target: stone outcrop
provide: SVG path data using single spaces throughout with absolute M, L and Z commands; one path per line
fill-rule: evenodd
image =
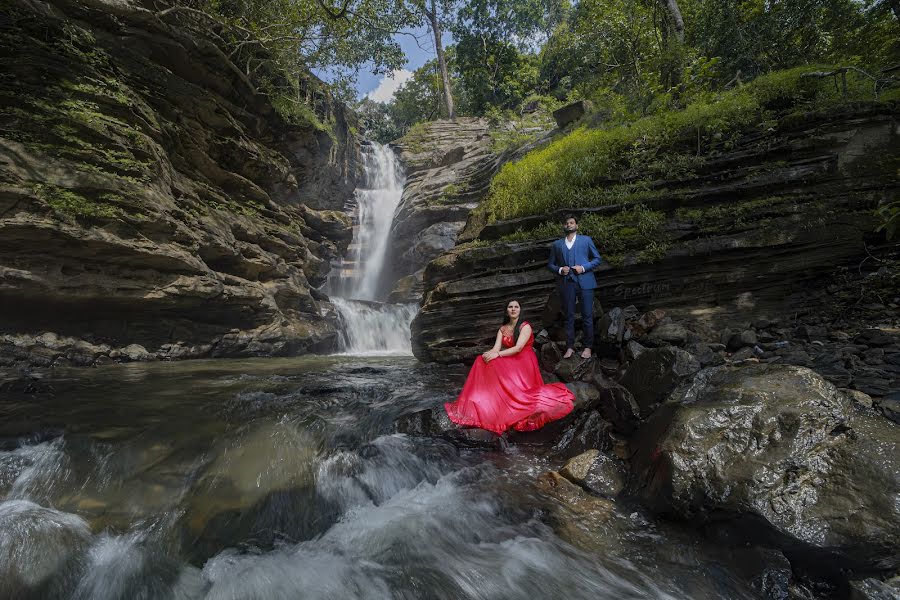
M 696 169 L 677 180 L 646 182 L 654 194 L 644 207 L 662 214 L 664 221 L 655 234 L 659 256 L 646 256 L 639 247 L 630 249 L 612 265 L 607 262 L 599 267 L 596 300 L 605 307 L 635 305 L 641 311 L 659 307 L 677 319 L 709 328 L 740 327 L 756 319 L 806 311 L 829 302 L 827 294 L 810 299 L 806 292 L 823 284 L 839 267 L 858 266 L 866 257 L 866 243 L 874 255 L 893 249 L 875 232 L 874 207 L 899 192 L 894 165 L 887 157 L 896 156 L 900 147 L 897 103 L 860 103 L 784 118 L 772 128 L 739 138 L 731 148 L 703 158 Z M 422 360 L 444 362 L 467 360 L 494 337 L 499 313 L 509 299 L 520 299 L 524 316 L 538 329 L 547 328 L 554 340 L 560 335 L 558 301 L 546 263 L 551 238 L 511 243 L 500 238 L 519 229 L 528 230 L 548 220 L 561 218 L 562 212 L 487 224 L 470 221 L 460 237 L 477 241 L 458 246 L 429 263 L 424 274 L 424 296 L 421 311 L 413 323 L 413 351 Z M 608 206 L 580 211 L 613 216 L 628 207 Z M 671 329 L 654 342 L 660 344 L 683 337 L 683 331 Z M 604 240 L 596 238 L 603 255 Z
M 724 514 L 756 523 L 755 543 L 773 543 L 792 555 L 818 556 L 827 560 L 841 555 L 845 568 L 894 572 L 900 565 L 897 559 L 900 546 L 900 434 L 895 424 L 868 409 L 861 408 L 814 372 L 802 367 L 774 365 L 749 365 L 738 368 L 720 367 L 708 368 L 678 390 L 649 419 L 631 441 L 635 453 L 632 459 L 637 492 L 654 509 L 696 520 Z
M 406 187 L 392 227 L 389 263 L 394 271 L 390 281 L 402 280 L 393 290 L 392 301 L 418 301 L 421 296 L 422 271 L 428 262 L 456 245 L 457 235 L 465 224 L 470 212 L 486 194 L 490 181 L 501 163 L 501 157 L 492 151 L 488 120 L 481 118 L 459 118 L 454 121 L 437 121 L 420 124 L 392 145 L 398 152 L 406 174 Z M 411 277 L 414 282 L 402 281 L 404 277 Z
M 422 280 L 425 264 L 454 247 L 471 212 L 486 195 L 492 178 L 503 163 L 523 153 L 530 145 L 498 152 L 492 149 L 491 126 L 487 119 L 462 117 L 452 121 L 437 121 L 421 124 L 391 145 L 399 152 L 407 177 L 402 200 L 393 224 L 389 262 L 393 269 L 392 281 L 397 281 L 391 296 L 392 301 L 420 301 L 422 293 Z
M 55 0 L 45 3 L 14 0 L 4 6 L 0 32 L 0 55 L 4 75 L 0 81 L 0 363 L 91 364 L 107 360 L 286 354 L 331 347 L 336 336 L 328 302 L 314 289 L 325 281 L 331 258 L 344 251 L 351 235 L 348 218 L 332 209 L 343 207 L 356 184 L 358 145 L 351 133 L 355 118 L 312 76 L 300 83 L 303 98 L 268 94 L 228 58 L 221 26 L 180 10 L 160 15 L 141 5 L 121 2 Z M 277 81 L 278 74 L 264 56 L 257 61 L 265 79 Z

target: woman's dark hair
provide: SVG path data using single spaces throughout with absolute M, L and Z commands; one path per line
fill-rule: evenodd
M 507 325 L 510 321 L 510 317 L 507 311 L 509 304 L 513 302 L 517 302 L 520 306 L 520 310 L 519 317 L 513 330 L 513 339 L 514 343 L 517 343 L 523 320 L 522 319 L 522 313 L 521 308 L 522 304 L 519 300 L 515 299 L 510 299 L 507 303 L 504 309 L 504 314 L 503 325 Z
M 572 214 L 568 214 L 563 217 L 562 222 L 565 223 L 570 219 L 575 220 L 576 224 L 578 223 L 578 219 L 576 215 Z

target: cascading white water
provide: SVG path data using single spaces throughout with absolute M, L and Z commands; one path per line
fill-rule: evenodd
M 405 182 L 403 171 L 393 151 L 388 147 L 373 142 L 363 150 L 364 181 L 362 186 L 355 191 L 357 224 L 356 237 L 345 262 L 330 283 L 333 303 L 341 315 L 345 327 L 342 337 L 343 351 L 355 354 L 378 353 L 411 354 L 409 335 L 411 322 L 418 307 L 410 304 L 390 304 L 377 302 L 386 260 L 394 215 L 400 203 Z
M 411 353 L 410 336 L 410 324 L 418 309 L 416 304 L 394 304 L 356 301 L 337 298 L 331 299 L 341 315 L 345 328 L 341 335 L 343 348 L 348 352 L 355 354 L 398 354 L 407 355 Z
M 368 151 L 363 154 L 363 164 L 365 176 L 364 187 L 356 191 L 358 218 L 359 222 L 357 252 L 354 265 L 358 276 L 350 297 L 354 299 L 367 300 L 376 300 L 381 275 L 384 269 L 391 227 L 395 211 L 400 203 L 405 181 L 402 169 L 393 151 L 389 148 L 380 144 L 373 143 Z

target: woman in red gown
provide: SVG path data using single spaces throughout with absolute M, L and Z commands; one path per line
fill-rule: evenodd
M 574 394 L 562 383 L 544 384 L 533 348 L 534 337 L 530 324 L 519 321 L 521 309 L 519 302 L 514 299 L 507 304 L 505 322 L 498 331 L 493 348 L 475 360 L 458 400 L 444 405 L 450 419 L 457 424 L 476 427 L 500 433 L 512 428 L 519 431 L 537 430 L 548 422 L 565 417 L 573 408 Z

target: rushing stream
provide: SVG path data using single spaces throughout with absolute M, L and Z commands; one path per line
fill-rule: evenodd
M 0 598 L 207 598 L 211 599 L 378 598 L 591 598 L 756 598 L 736 578 L 721 556 L 687 533 L 653 524 L 633 507 L 621 507 L 603 526 L 590 528 L 576 519 L 566 540 L 557 535 L 560 514 L 534 484 L 538 475 L 558 466 L 539 451 L 513 445 L 502 452 L 459 450 L 444 440 L 393 434 L 397 417 L 454 397 L 465 375 L 463 368 L 427 366 L 405 357 L 356 358 L 343 356 L 113 365 L 89 370 L 58 371 L 28 387 L 5 388 L 0 416 Z

